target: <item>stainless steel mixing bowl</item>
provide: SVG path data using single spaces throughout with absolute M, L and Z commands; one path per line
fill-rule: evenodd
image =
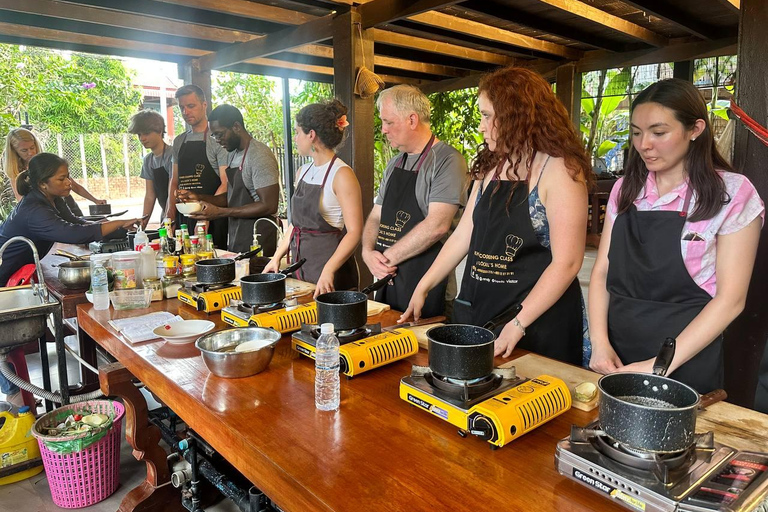
M 251 376 L 259 373 L 266 369 L 273 356 L 275 347 L 282 335 L 273 329 L 260 327 L 241 327 L 214 332 L 201 337 L 196 341 L 195 345 L 201 352 L 205 365 L 215 375 L 226 378 L 238 378 Z M 236 346 L 249 341 L 262 341 L 270 343 L 259 349 L 245 352 L 237 352 L 233 350 Z

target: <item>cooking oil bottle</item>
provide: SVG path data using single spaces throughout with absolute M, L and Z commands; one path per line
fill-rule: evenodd
M 13 466 L 21 466 L 28 461 L 41 458 L 38 444 L 31 432 L 35 419 L 28 406 L 20 407 L 17 416 L 8 411 L 0 411 L 0 468 L 4 474 L 8 470 L 13 472 Z M 4 477 L 0 478 L 0 485 L 14 483 L 38 474 L 43 470 L 43 465 L 21 470 Z

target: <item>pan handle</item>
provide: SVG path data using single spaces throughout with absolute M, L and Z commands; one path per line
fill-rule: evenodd
M 59 248 L 56 252 L 57 255 L 60 255 L 68 258 L 73 261 L 77 261 L 81 260 L 81 257 L 67 251 L 60 249 Z
M 712 405 L 718 402 L 726 400 L 728 396 L 726 391 L 722 389 L 717 389 L 700 397 L 700 402 L 698 408 L 699 411 L 703 410 Z
M 388 274 L 381 279 L 375 282 L 362 290 L 361 289 L 361 293 L 367 295 L 381 288 L 388 283 L 394 276 L 394 274 Z
M 518 304 L 518 305 L 505 311 L 493 318 L 483 325 L 484 328 L 492 331 L 501 326 L 506 324 L 518 315 L 522 309 L 522 304 Z
M 293 273 L 299 269 L 306 261 L 306 258 L 301 258 L 300 260 L 287 267 L 281 271 L 279 272 L 287 276 Z
M 254 256 L 259 252 L 260 248 L 258 248 L 240 254 L 234 258 L 234 261 L 237 261 Z
M 673 359 L 676 348 L 676 342 L 675 338 L 667 337 L 662 345 L 654 362 L 653 367 L 653 374 L 660 376 L 665 376 Z

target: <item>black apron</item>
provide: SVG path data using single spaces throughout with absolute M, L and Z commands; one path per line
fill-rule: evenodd
M 303 179 L 310 170 L 311 166 L 301 176 L 291 201 L 291 215 L 293 227 L 290 247 L 291 261 L 295 262 L 302 258 L 308 259 L 297 272 L 297 279 L 316 284 L 325 265 L 335 252 L 341 240 L 346 235 L 346 229 L 340 230 L 330 225 L 319 212 L 319 207 L 328 176 L 337 157 L 334 155 L 327 168 L 321 185 L 306 183 Z M 354 254 L 335 272 L 334 283 L 335 290 L 357 290 L 359 283 L 359 274 Z
M 227 199 L 228 207 L 237 207 L 255 203 L 242 178 L 242 171 L 250 144 L 249 144 L 244 151 L 242 160 L 238 168 L 229 166 L 226 170 L 228 180 Z M 253 229 L 256 218 L 240 218 L 230 217 L 228 225 L 228 250 L 235 252 L 248 252 L 253 242 Z M 277 230 L 274 225 L 267 222 L 262 222 L 256 227 L 259 234 L 259 241 L 263 255 L 269 257 L 275 253 L 277 240 Z
M 418 173 L 434 142 L 434 134 L 422 151 L 417 162 L 411 170 L 405 169 L 408 153 L 403 155 L 399 165 L 395 166 L 389 179 L 383 200 L 379 229 L 376 244 L 376 250 L 382 253 L 401 239 L 417 224 L 425 219 L 416 199 L 415 188 Z M 423 252 L 399 264 L 395 278 L 376 293 L 376 300 L 390 305 L 393 310 L 406 311 L 415 287 L 435 260 L 442 247 L 442 242 L 437 242 Z M 442 315 L 445 309 L 445 295 L 448 279 L 446 279 L 430 291 L 422 309 L 422 317 L 428 317 Z
M 495 184 L 484 191 L 481 184 L 473 215 L 473 228 L 461 290 L 454 304 L 453 322 L 481 326 L 491 319 L 521 303 L 528 295 L 552 260 L 551 250 L 541 245 L 533 228 L 529 210 L 527 182 L 521 181 L 516 187 L 507 207 L 507 198 L 515 182 L 501 181 L 495 194 Z M 583 317 L 581 303 L 581 292 L 578 279 L 574 279 L 558 301 L 526 328 L 526 334 L 516 346 L 555 359 L 578 365 L 582 363 Z M 496 330 L 497 336 L 504 326 Z
M 179 152 L 178 173 L 178 188 L 208 195 L 215 195 L 218 188 L 221 184 L 221 180 L 209 162 L 206 149 L 208 129 L 205 129 L 203 141 L 184 141 Z M 208 233 L 212 235 L 214 243 L 217 248 L 227 247 L 227 234 L 228 218 L 222 218 L 209 221 Z M 187 225 L 189 231 L 193 232 L 197 220 L 185 216 L 177 212 L 176 222 L 177 229 L 183 224 Z
M 754 409 L 760 412 L 768 414 L 768 344 L 766 344 L 759 369 L 758 380 L 755 397 Z
M 151 169 L 153 177 L 153 187 L 161 213 L 160 218 L 161 220 L 165 218 L 165 208 L 167 204 L 169 184 L 170 171 L 162 165 L 159 167 Z M 165 161 L 165 153 L 168 147 L 167 145 L 164 145 L 163 153 L 161 157 L 161 162 Z
M 639 211 L 633 204 L 628 211 L 617 216 L 612 229 L 607 280 L 607 289 L 610 295 L 608 314 L 608 333 L 611 344 L 623 363 L 628 364 L 654 358 L 666 337 L 676 338 L 711 300 L 711 296 L 694 282 L 685 266 L 681 251 L 681 240 L 693 189 L 689 186 L 682 211 Z M 721 388 L 724 382 L 723 339 L 721 335 L 669 376 L 689 385 L 702 394 Z

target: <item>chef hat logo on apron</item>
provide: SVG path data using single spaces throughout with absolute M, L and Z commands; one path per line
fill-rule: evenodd
M 395 225 L 398 231 L 402 230 L 406 223 L 410 220 L 411 216 L 410 214 L 400 209 L 396 214 Z
M 523 244 L 523 239 L 519 237 L 512 234 L 508 234 L 506 238 L 506 245 L 505 254 L 512 260 L 515 256 L 517 252 Z
M 195 173 L 197 177 L 200 177 L 205 169 L 205 166 L 202 164 L 196 164 L 195 167 Z

